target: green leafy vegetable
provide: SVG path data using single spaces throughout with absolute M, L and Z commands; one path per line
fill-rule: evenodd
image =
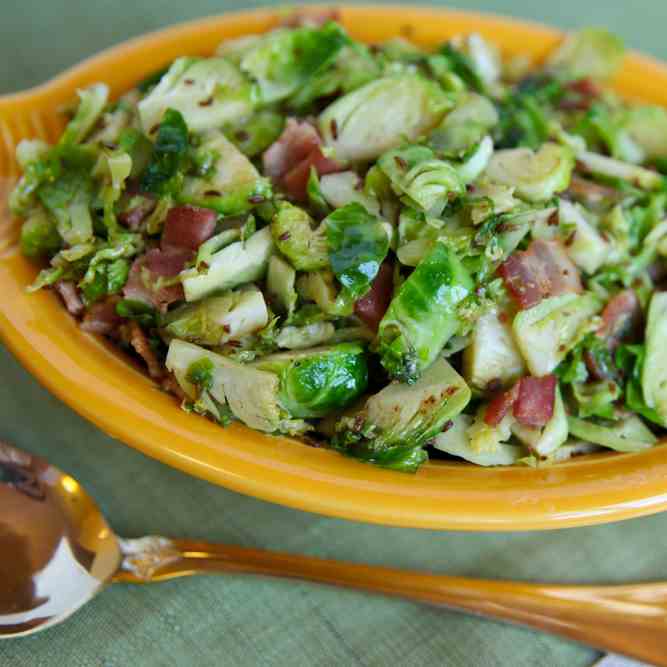
M 366 389 L 368 382 L 368 370 L 363 346 L 352 343 L 345 343 L 336 346 L 270 355 L 255 364 L 258 368 L 277 373 L 280 378 L 279 400 L 284 408 L 293 416 L 304 418 L 321 417 L 332 411 L 339 411 L 355 401 Z
M 431 364 L 447 341 L 458 329 L 460 322 L 457 312 L 457 305 L 465 299 L 473 288 L 473 282 L 456 255 L 442 243 L 436 243 L 431 251 L 421 262 L 400 288 L 390 305 L 379 326 L 379 351 L 382 363 L 391 376 L 405 382 L 415 382 L 424 370 Z
M 370 214 L 364 207 L 357 203 L 351 203 L 331 213 L 324 221 L 326 229 L 331 269 L 343 288 L 339 298 L 344 302 L 352 302 L 364 295 L 369 289 L 389 249 L 389 241 L 386 231 L 378 218 Z
M 180 190 L 182 176 L 180 172 L 185 166 L 189 150 L 188 128 L 182 115 L 179 111 L 172 109 L 167 109 L 159 126 L 151 160 L 143 176 L 142 186 L 145 190 L 158 193 L 172 192 Z
M 313 222 L 307 212 L 296 206 L 284 201 L 278 204 L 276 213 L 271 223 L 271 231 L 275 244 L 281 252 L 297 270 L 306 271 L 313 271 L 328 266 L 328 250 L 325 230 L 323 226 L 313 229 Z

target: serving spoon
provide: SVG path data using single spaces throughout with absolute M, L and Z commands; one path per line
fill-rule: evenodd
M 125 540 L 114 534 L 93 499 L 73 477 L 55 468 L 42 459 L 0 442 L 0 639 L 28 635 L 64 621 L 110 583 L 151 583 L 189 575 L 218 573 L 251 574 L 298 579 L 388 595 L 512 621 L 667 667 L 667 582 L 616 586 L 559 585 L 474 579 L 424 573 L 223 545 L 154 536 Z

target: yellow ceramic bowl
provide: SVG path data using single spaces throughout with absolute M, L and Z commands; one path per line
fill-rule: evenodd
M 605 454 L 590 456 L 542 469 L 519 468 L 487 469 L 461 463 L 428 463 L 415 476 L 387 471 L 285 438 L 267 436 L 238 425 L 225 429 L 182 411 L 174 399 L 158 390 L 131 362 L 100 339 L 83 333 L 50 291 L 29 295 L 24 291 L 37 271 L 17 250 L 18 226 L 4 209 L 0 221 L 0 335 L 26 368 L 55 394 L 110 435 L 174 467 L 242 493 L 305 510 L 357 520 L 411 527 L 477 530 L 543 529 L 592 524 L 647 514 L 667 508 L 667 447 L 663 445 L 638 454 Z M 20 138 L 38 136 L 54 141 L 63 125 L 55 110 L 73 100 L 75 88 L 105 80 L 117 95 L 150 73 L 182 54 L 210 54 L 221 40 L 274 27 L 280 17 L 274 12 L 260 11 L 210 18 L 171 28 L 122 45 L 81 64 L 50 83 L 27 92 L 0 99 L 0 182 L 5 194 L 19 173 L 12 153 Z M 506 54 L 524 53 L 538 60 L 561 38 L 558 32 L 543 27 L 490 16 L 437 10 L 390 7 L 343 7 L 341 20 L 354 37 L 374 43 L 403 33 L 424 46 L 433 46 L 456 33 L 477 31 L 500 46 Z M 667 67 L 643 57 L 631 54 L 615 84 L 620 93 L 667 106 Z

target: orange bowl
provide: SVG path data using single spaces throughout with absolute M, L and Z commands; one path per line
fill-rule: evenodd
M 383 470 L 287 438 L 267 436 L 237 424 L 224 429 L 204 419 L 181 411 L 174 399 L 161 391 L 127 359 L 104 341 L 82 332 L 50 291 L 29 295 L 24 289 L 35 277 L 36 267 L 21 256 L 17 247 L 18 227 L 5 208 L 0 215 L 0 336 L 28 370 L 56 395 L 110 435 L 176 468 L 239 492 L 300 509 L 362 521 L 411 527 L 471 530 L 548 529 L 599 523 L 653 513 L 667 508 L 667 445 L 662 445 L 637 454 L 597 454 L 542 468 L 483 468 L 461 463 L 429 462 L 415 476 Z M 182 54 L 210 54 L 221 40 L 273 28 L 279 20 L 278 12 L 256 11 L 204 19 L 145 36 L 98 55 L 43 86 L 0 99 L 0 170 L 2 203 L 19 172 L 12 153 L 20 138 L 39 136 L 53 141 L 63 126 L 56 109 L 73 99 L 75 89 L 99 81 L 106 81 L 117 95 L 150 73 Z M 522 53 L 539 60 L 562 37 L 559 32 L 540 26 L 492 16 L 432 9 L 354 6 L 341 8 L 342 22 L 355 38 L 374 43 L 403 33 L 424 46 L 433 46 L 457 33 L 476 31 L 495 42 L 508 55 Z M 642 56 L 630 55 L 614 85 L 621 94 L 667 106 L 667 67 Z

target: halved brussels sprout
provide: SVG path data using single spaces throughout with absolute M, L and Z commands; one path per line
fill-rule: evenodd
M 607 79 L 613 76 L 620 67 L 625 54 L 625 48 L 621 39 L 602 28 L 587 28 L 576 32 L 568 34 L 558 48 L 548 59 L 547 64 L 574 79 L 589 77 L 596 79 Z
M 445 422 L 459 414 L 465 407 L 470 399 L 471 393 L 465 382 L 445 359 L 439 357 L 425 371 L 419 380 L 413 385 L 393 382 L 369 399 L 358 414 L 341 419 L 336 427 L 337 433 L 332 443 L 334 447 L 356 458 L 386 467 L 412 472 L 428 457 L 422 446 L 441 431 Z
M 279 401 L 279 378 L 273 373 L 260 370 L 251 366 L 239 363 L 191 343 L 175 339 L 170 343 L 166 361 L 166 366 L 174 375 L 184 393 L 192 399 L 197 398 L 198 393 L 189 372 L 193 364 L 203 359 L 210 361 L 210 374 L 207 390 L 219 404 L 227 404 L 236 418 L 253 428 L 262 431 L 288 433 L 294 435 L 306 432 L 312 428 L 300 419 L 295 419 L 284 410 Z
M 569 430 L 571 434 L 580 439 L 622 452 L 635 452 L 650 448 L 657 442 L 657 438 L 645 425 L 639 417 L 633 416 L 621 421 L 605 426 L 571 416 L 568 419 Z
M 341 410 L 353 402 L 365 391 L 368 381 L 368 372 L 364 348 L 360 345 L 353 343 L 343 343 L 335 346 L 275 354 L 267 356 L 255 363 L 254 367 L 277 374 L 280 379 L 279 400 L 284 409 L 295 417 L 308 418 L 321 417 L 331 412 Z
M 449 201 L 449 197 L 462 194 L 465 189 L 464 182 L 455 168 L 450 163 L 436 158 L 432 150 L 425 146 L 413 145 L 407 147 L 386 152 L 378 159 L 378 165 L 390 180 L 395 191 L 406 198 L 412 206 L 438 215 Z
M 319 118 L 319 127 L 326 144 L 334 150 L 337 159 L 345 161 L 357 161 L 374 159 L 386 151 L 401 145 L 406 140 L 413 141 L 439 123 L 447 109 L 452 106 L 451 98 L 435 83 L 414 74 L 383 77 L 371 82 L 337 100 L 323 111 Z
M 211 165 L 205 175 L 200 177 L 186 177 L 180 198 L 182 202 L 214 209 L 226 215 L 235 215 L 248 211 L 256 205 L 271 197 L 271 187 L 269 181 L 261 176 L 250 160 L 219 131 L 212 131 L 202 136 L 201 142 L 194 154 L 195 161 Z
M 545 299 L 538 304 L 517 314 L 513 323 L 514 338 L 532 375 L 541 376 L 551 373 L 583 335 L 597 327 L 594 317 L 602 308 L 602 302 L 592 292 L 579 295 L 569 293 Z
M 649 408 L 654 409 L 663 421 L 663 425 L 667 426 L 667 292 L 654 292 L 650 302 L 645 335 L 646 339 L 646 350 L 641 380 L 644 399 Z
M 492 384 L 499 382 L 505 387 L 526 373 L 523 360 L 512 337 L 511 326 L 508 318 L 501 320 L 498 311 L 494 309 L 484 314 L 477 319 L 472 332 L 469 344 L 464 350 L 463 355 L 464 376 L 469 384 L 476 389 L 483 391 Z
M 164 329 L 169 336 L 208 346 L 221 346 L 231 340 L 236 340 L 262 329 L 268 324 L 269 316 L 262 292 L 255 288 L 250 288 L 218 296 L 210 297 L 197 303 L 182 306 L 168 313 L 164 321 Z
M 313 271 L 324 268 L 329 265 L 327 241 L 324 224 L 314 229 L 312 219 L 306 211 L 285 201 L 277 203 L 277 210 L 271 223 L 271 231 L 275 244 L 281 252 L 298 271 Z
M 415 382 L 420 375 L 434 360 L 447 341 L 456 331 L 460 325 L 456 307 L 473 289 L 473 281 L 455 254 L 441 242 L 436 242 L 432 250 L 420 263 L 400 288 L 379 325 L 379 351 L 382 363 L 392 377 L 408 382 Z
M 435 436 L 433 443 L 433 447 L 439 450 L 478 465 L 487 466 L 500 466 L 511 465 L 515 463 L 526 454 L 525 450 L 520 446 L 500 442 L 492 451 L 482 451 L 471 446 L 468 431 L 473 423 L 473 416 L 461 414 L 452 419 L 452 424 L 443 432 Z
M 261 279 L 265 275 L 270 257 L 274 249 L 273 241 L 270 228 L 266 227 L 252 235 L 247 241 L 238 241 L 228 245 L 211 256 L 208 265 L 199 269 L 187 269 L 180 274 L 185 294 L 186 301 L 195 301 L 215 292 L 221 292 L 246 283 Z
M 546 142 L 536 153 L 528 148 L 509 149 L 496 151 L 492 156 L 486 171 L 488 179 L 497 184 L 516 187 L 516 195 L 529 201 L 537 202 L 549 200 L 554 194 L 567 188 L 575 163 L 574 153 L 568 147 Z
M 237 67 L 225 58 L 216 57 L 204 59 L 184 57 L 176 59 L 151 92 L 139 102 L 138 107 L 141 122 L 144 132 L 150 135 L 161 121 L 165 111 L 170 108 L 179 111 L 183 116 L 190 130 L 198 132 L 216 129 L 224 124 L 249 115 L 253 109 L 250 84 Z

